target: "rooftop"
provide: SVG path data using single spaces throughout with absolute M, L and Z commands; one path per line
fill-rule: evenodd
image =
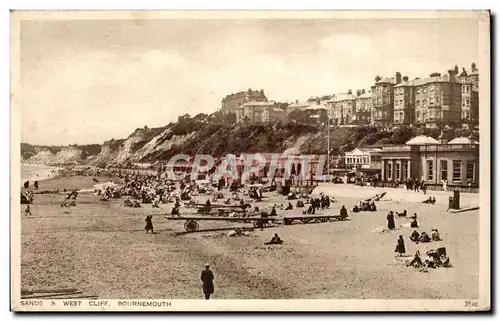
M 273 102 L 248 102 L 244 104 L 238 107 L 238 108 L 249 107 L 266 106 L 273 106 L 276 104 Z

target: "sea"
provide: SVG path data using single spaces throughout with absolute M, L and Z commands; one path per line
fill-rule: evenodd
M 22 182 L 28 181 L 41 181 L 49 179 L 55 176 L 60 168 L 51 166 L 44 165 L 30 164 L 21 164 L 21 178 Z

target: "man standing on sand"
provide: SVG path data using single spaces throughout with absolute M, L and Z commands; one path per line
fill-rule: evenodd
M 210 270 L 210 266 L 211 265 L 207 264 L 205 266 L 205 270 L 202 271 L 201 276 L 201 280 L 203 283 L 203 290 L 205 297 L 206 300 L 209 300 L 211 295 L 214 293 L 214 286 L 213 282 L 214 278 L 213 272 Z

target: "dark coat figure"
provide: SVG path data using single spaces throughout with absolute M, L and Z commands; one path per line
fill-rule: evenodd
M 209 300 L 211 295 L 214 293 L 214 286 L 213 282 L 214 278 L 213 272 L 210 270 L 210 266 L 208 264 L 206 265 L 205 266 L 205 270 L 202 271 L 201 276 L 201 280 L 203 283 L 203 290 L 205 297 L 206 300 Z
M 395 229 L 395 222 L 394 215 L 392 211 L 390 211 L 390 212 L 387 216 L 387 223 L 388 229 Z
M 340 214 L 341 218 L 346 218 L 348 216 L 347 211 L 348 210 L 344 207 L 346 206 L 342 206 L 341 211 L 340 209 Z
M 406 252 L 405 247 L 405 245 L 404 240 L 402 235 L 400 235 L 398 241 L 397 240 L 397 245 L 395 249 L 395 253 L 396 251 L 399 255 L 400 256 Z
M 270 216 L 277 216 L 277 214 L 275 206 L 274 205 L 271 211 Z
M 24 188 L 29 188 L 29 181 L 26 181 L 24 184 Z
M 293 208 L 292 204 L 289 202 L 287 208 L 284 209 L 286 210 L 292 210 Z
M 145 220 L 146 224 L 145 229 L 147 234 L 148 234 L 150 230 L 154 235 L 152 220 L 152 216 L 150 215 L 148 215 Z
M 34 184 L 34 188 L 37 189 L 39 188 L 39 184 L 38 181 L 35 181 Z

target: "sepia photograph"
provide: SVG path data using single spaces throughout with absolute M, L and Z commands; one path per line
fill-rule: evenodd
M 10 36 L 11 80 L 11 311 L 490 311 L 490 11 L 12 11 Z

